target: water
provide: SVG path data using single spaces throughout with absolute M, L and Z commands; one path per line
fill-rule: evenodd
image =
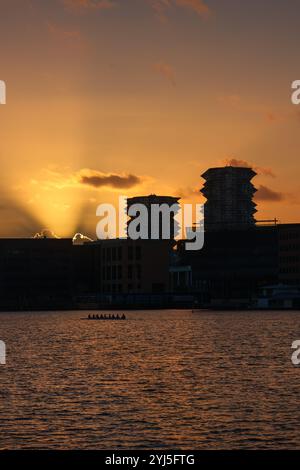
M 199 312 L 169 311 L 126 312 L 127 322 L 96 322 L 80 321 L 85 312 L 25 313 L 0 313 L 0 339 L 5 341 L 7 346 L 7 366 L 0 366 L 0 449 L 230 449 L 300 448 L 300 408 L 299 403 L 300 369 L 291 364 L 291 343 L 300 337 L 300 312 Z

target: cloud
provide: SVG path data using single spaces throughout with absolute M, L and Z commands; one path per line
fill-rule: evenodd
M 150 4 L 155 13 L 157 18 L 163 23 L 164 21 L 165 23 L 167 19 L 166 16 L 166 12 L 169 7 L 171 7 L 171 0 L 148 0 L 148 1 Z
M 186 8 L 190 9 L 202 18 L 205 19 L 209 17 L 211 13 L 210 9 L 204 0 L 145 0 L 150 4 L 156 15 L 158 19 L 162 22 L 167 22 L 167 12 L 174 6 Z
M 272 170 L 271 168 L 267 168 L 259 166 L 257 166 L 254 164 L 247 162 L 247 161 L 234 158 L 229 158 L 222 161 L 222 164 L 228 166 L 239 167 L 252 168 L 256 173 L 260 175 L 272 177 L 274 178 L 276 176 Z
M 32 238 L 39 239 L 49 238 L 52 239 L 57 239 L 61 238 L 59 237 L 51 230 L 47 228 L 44 228 L 39 232 L 35 234 Z
M 167 22 L 167 13 L 173 8 L 183 8 L 188 9 L 197 14 L 201 19 L 207 19 L 211 14 L 211 10 L 205 0 L 143 0 L 151 6 L 157 17 L 162 22 Z M 75 12 L 82 12 L 90 10 L 109 10 L 114 8 L 120 3 L 114 0 L 59 0 L 62 2 L 66 9 Z M 130 0 L 122 0 L 127 2 Z
M 81 233 L 76 233 L 73 238 L 73 244 L 76 245 L 82 245 L 87 242 L 92 242 L 93 240 L 87 236 Z
M 286 195 L 285 194 L 281 192 L 277 192 L 265 186 L 261 185 L 258 189 L 254 197 L 255 200 L 258 201 L 278 202 L 282 201 L 286 199 Z
M 84 185 L 88 185 L 97 188 L 108 186 L 118 189 L 129 189 L 141 183 L 142 179 L 138 176 L 131 174 L 125 174 L 121 175 L 115 174 L 105 174 L 98 171 L 92 170 L 82 170 L 79 175 L 79 182 Z
M 96 10 L 108 10 L 113 8 L 116 6 L 115 2 L 114 2 L 110 0 L 62 0 L 65 7 L 70 10 L 77 12 L 79 11 Z
M 158 62 L 153 65 L 153 67 L 154 71 L 169 82 L 171 85 L 176 86 L 175 76 L 175 72 L 172 66 L 164 62 Z
M 207 18 L 211 14 L 211 10 L 203 0 L 175 0 L 176 4 L 180 6 L 192 9 L 196 13 L 203 18 Z
M 90 187 L 96 189 L 107 187 L 115 189 L 122 189 L 124 190 L 132 188 L 147 181 L 147 177 L 124 173 L 119 174 L 113 173 L 104 173 L 100 171 L 88 168 L 85 168 L 73 173 L 67 173 L 54 169 L 45 168 L 42 172 L 43 176 L 41 179 L 31 179 L 31 184 L 40 188 L 46 191 L 57 190 L 62 190 L 68 188 L 75 188 L 79 189 L 85 187 Z
M 187 187 L 183 188 L 178 188 L 176 192 L 175 191 L 176 196 L 180 197 L 182 199 L 192 199 L 196 197 L 198 200 L 203 199 L 201 194 L 199 188 L 196 188 Z

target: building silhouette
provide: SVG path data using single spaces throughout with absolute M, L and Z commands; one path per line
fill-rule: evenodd
M 70 308 L 72 304 L 73 283 L 72 279 L 73 273 L 73 250 L 72 239 L 35 238 L 21 239 L 13 239 L 1 238 L 0 243 L 0 309 L 5 310 L 25 310 L 50 308 L 55 309 Z
M 202 176 L 205 180 L 205 184 L 201 192 L 207 200 L 204 206 L 204 215 L 205 231 L 228 230 L 246 230 L 253 227 L 255 223 L 254 215 L 256 211 L 256 205 L 253 201 L 253 196 L 256 191 L 251 181 L 256 174 L 251 168 L 247 168 L 227 166 L 226 167 L 214 168 L 208 169 Z
M 207 308 L 249 308 L 260 291 L 273 293 L 270 304 L 277 308 L 283 305 L 281 295 L 292 295 L 284 305 L 300 306 L 300 264 L 300 224 L 274 224 L 262 225 L 254 222 L 255 205 L 252 200 L 255 190 L 251 182 L 256 173 L 248 168 L 223 167 L 210 169 L 204 173 L 205 185 L 202 192 L 207 199 L 205 206 L 205 246 L 199 251 L 187 251 L 185 240 L 175 240 L 177 230 L 175 215 L 179 198 L 151 195 L 128 199 L 128 209 L 132 208 L 134 204 L 142 204 L 148 209 L 146 222 L 148 239 L 132 240 L 128 238 L 109 240 L 87 241 L 80 245 L 72 243 L 72 239 L 41 238 L 37 239 L 0 239 L 0 310 L 21 310 L 105 308 L 140 308 L 191 307 L 195 305 Z M 156 240 L 151 239 L 151 227 L 153 223 L 152 204 L 163 205 L 168 209 L 174 207 L 174 211 L 159 212 L 159 222 L 166 216 L 171 229 L 170 240 L 164 240 L 161 227 Z
M 165 227 L 169 233 L 168 239 L 173 240 L 177 235 L 180 227 L 175 219 L 175 217 L 179 209 L 179 202 L 180 198 L 169 196 L 160 196 L 153 194 L 152 195 L 127 198 L 127 214 L 129 217 L 128 226 L 137 217 L 129 215 L 130 210 L 132 210 L 135 205 L 143 205 L 147 210 L 146 230 L 148 233 L 148 239 L 153 239 L 153 228 L 157 227 L 157 240 L 167 239 L 163 235 L 163 227 Z M 159 205 L 160 210 L 157 209 Z
M 278 232 L 278 244 L 279 282 L 287 285 L 291 285 L 300 287 L 300 224 L 279 224 L 277 228 Z
M 279 274 L 278 241 L 278 227 L 274 226 L 255 226 L 245 230 L 234 230 L 222 229 L 205 232 L 205 241 L 203 249 L 193 252 L 185 250 L 185 242 L 179 243 L 180 263 L 185 266 L 191 266 L 193 278 L 193 291 L 198 299 L 200 305 L 205 305 L 217 308 L 223 307 L 246 308 L 251 302 L 252 297 L 257 293 L 259 288 L 265 285 L 277 283 Z

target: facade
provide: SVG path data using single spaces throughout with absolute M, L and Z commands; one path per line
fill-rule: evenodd
M 223 230 L 207 232 L 203 249 L 197 252 L 184 251 L 184 242 L 180 244 L 180 256 L 183 266 L 190 265 L 193 273 L 193 291 L 198 299 L 200 304 L 210 306 L 242 307 L 248 305 L 252 298 L 262 286 L 278 282 L 278 237 L 277 226 L 271 227 L 257 227 L 247 230 Z
M 163 223 L 170 233 L 169 239 L 173 240 L 177 236 L 179 227 L 175 219 L 174 219 L 179 209 L 178 203 L 180 198 L 168 196 L 148 195 L 150 196 L 142 196 L 130 198 L 127 199 L 127 213 L 132 210 L 134 205 L 141 204 L 146 207 L 148 216 L 147 219 L 147 225 L 146 229 L 149 239 L 153 238 L 151 231 L 151 227 L 158 226 L 159 228 L 158 235 L 158 239 L 164 239 L 162 231 Z M 136 217 L 128 214 L 129 216 L 128 226 Z M 158 217 L 155 217 L 153 211 L 157 210 L 157 206 L 160 206 L 160 211 L 157 213 Z
M 69 308 L 72 304 L 72 239 L 58 239 L 43 238 L 39 239 L 0 239 L 0 309 L 30 309 L 37 308 L 41 309 L 54 308 Z
M 86 242 L 80 245 L 73 244 L 72 251 L 72 282 L 74 295 L 94 295 L 100 288 L 100 282 L 99 282 L 101 266 L 100 252 L 99 248 L 92 243 L 86 243 Z
M 261 310 L 268 309 L 281 310 L 298 309 L 299 311 L 300 305 L 300 287 L 293 286 L 289 285 L 279 284 L 275 284 L 277 285 L 264 286 L 260 291 L 256 299 L 254 300 L 253 307 Z
M 170 246 L 168 241 L 154 240 L 141 240 L 117 239 L 115 240 L 104 240 L 93 243 L 98 246 L 101 263 L 101 292 L 107 294 L 163 294 L 168 292 L 169 288 L 169 266 Z
M 279 243 L 279 281 L 284 284 L 298 286 L 300 287 L 300 224 L 284 224 L 278 225 Z
M 72 239 L 0 239 L 0 310 L 44 310 L 78 308 L 90 308 L 135 306 L 146 307 L 167 305 L 170 288 L 169 270 L 171 249 L 169 240 L 140 240 L 134 241 L 126 239 L 104 240 L 76 245 L 72 245 Z
M 232 230 L 246 230 L 252 228 L 255 224 L 255 220 L 254 215 L 256 211 L 256 205 L 253 201 L 253 196 L 256 190 L 250 180 L 257 174 L 250 168 L 245 168 L 228 166 L 226 167 L 208 169 L 202 176 L 205 180 L 205 184 L 201 192 L 207 200 L 204 206 L 204 219 L 205 231 Z
M 171 265 L 169 269 L 170 279 L 170 288 L 173 293 L 179 293 L 177 294 L 184 293 L 193 292 L 193 274 L 191 266 L 175 265 Z

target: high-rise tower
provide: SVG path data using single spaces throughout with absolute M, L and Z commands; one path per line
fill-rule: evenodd
M 255 171 L 250 168 L 226 166 L 227 167 L 214 168 L 208 169 L 202 176 L 205 180 L 205 184 L 201 192 L 207 200 L 204 206 L 204 221 L 205 231 L 247 229 L 255 225 L 255 220 L 254 215 L 256 212 L 256 204 L 252 201 L 256 190 L 251 182 L 252 178 L 256 175 Z
M 127 200 L 127 211 L 130 218 L 128 224 L 137 217 L 129 215 L 129 213 L 131 208 L 136 205 L 143 205 L 147 211 L 146 226 L 147 224 L 146 230 L 148 233 L 148 239 L 152 238 L 152 230 L 154 225 L 157 225 L 157 231 L 158 239 L 164 239 L 163 230 L 164 226 L 169 229 L 169 237 L 172 241 L 177 236 L 179 227 L 175 217 L 179 209 L 179 198 L 170 196 L 160 196 L 152 194 L 148 196 L 141 196 L 129 198 Z

